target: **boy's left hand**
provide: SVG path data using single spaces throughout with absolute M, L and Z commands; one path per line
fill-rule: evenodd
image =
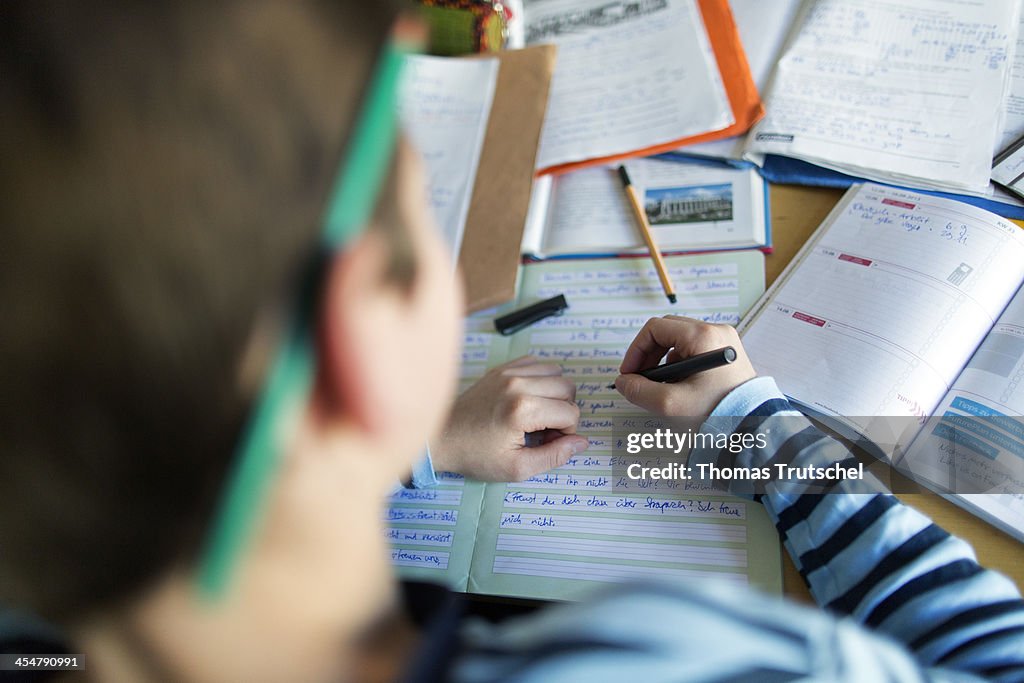
M 523 357 L 494 368 L 459 396 L 454 405 L 442 438 L 430 444 L 435 470 L 456 472 L 475 479 L 487 481 L 519 481 L 562 465 L 574 454 L 584 451 L 589 445 L 587 438 L 575 434 L 580 414 L 575 401 L 576 383 L 564 377 L 558 365 L 541 362 L 531 357 Z

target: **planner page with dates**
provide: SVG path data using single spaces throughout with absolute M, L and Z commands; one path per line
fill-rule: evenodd
M 1024 230 L 994 214 L 954 201 L 866 183 L 852 187 L 740 328 L 748 352 L 759 373 L 774 376 L 785 395 L 814 411 L 835 418 L 861 432 L 868 432 L 873 416 L 930 416 L 1024 279 Z

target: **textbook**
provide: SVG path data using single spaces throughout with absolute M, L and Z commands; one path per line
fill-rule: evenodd
M 768 193 L 763 180 L 754 168 L 737 168 L 714 162 L 697 163 L 635 158 L 624 164 L 643 203 L 656 243 L 663 252 L 693 252 L 748 248 L 770 248 Z M 540 259 L 561 256 L 603 256 L 646 253 L 647 249 L 630 208 L 615 165 L 582 169 L 554 177 L 545 175 L 536 180 L 521 247 L 524 256 Z
M 634 156 L 645 156 L 677 147 L 684 143 L 725 138 L 746 132 L 764 111 L 750 72 L 727 0 L 641 0 L 632 2 L 599 0 L 530 0 L 524 3 L 522 21 L 525 45 L 556 44 L 558 53 L 536 164 L 541 173 L 558 172 Z
M 896 4 L 869 0 L 807 0 L 801 5 L 785 47 L 765 91 L 766 115 L 749 133 L 744 157 L 762 163 L 765 154 L 788 156 L 860 178 L 923 189 L 991 196 L 989 178 L 992 157 L 1024 130 L 1024 56 L 1018 48 L 1020 0 L 990 0 L 986 2 L 962 2 L 958 0 L 904 0 Z
M 704 482 L 660 481 L 644 488 L 612 481 L 612 426 L 615 416 L 635 414 L 637 410 L 607 386 L 635 334 L 648 318 L 670 312 L 651 262 L 647 257 L 549 261 L 524 265 L 518 307 L 562 293 L 570 305 L 562 316 L 548 318 L 507 338 L 495 333 L 492 312 L 468 317 L 464 341 L 462 379 L 467 386 L 493 366 L 527 354 L 558 363 L 577 383 L 577 403 L 582 411 L 579 432 L 590 437 L 590 449 L 571 458 L 565 466 L 517 483 L 480 483 L 442 472 L 440 487 L 400 491 L 393 495 L 386 519 L 393 562 L 403 577 L 443 583 L 457 590 L 496 595 L 565 600 L 578 599 L 602 584 L 633 579 L 672 577 L 693 581 L 716 579 L 781 592 L 781 560 L 778 536 L 761 505 L 711 491 Z M 764 289 L 764 256 L 758 251 L 746 251 L 665 258 L 681 299 L 671 312 L 715 322 L 735 323 Z
M 757 372 L 774 377 L 782 391 L 806 413 L 821 418 L 842 433 L 867 444 L 869 450 L 908 475 L 1024 540 L 1024 341 L 1024 231 L 1004 218 L 961 202 L 867 183 L 852 187 L 738 328 Z

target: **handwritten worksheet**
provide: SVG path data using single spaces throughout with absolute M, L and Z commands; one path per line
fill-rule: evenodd
M 1017 0 L 906 0 L 896 3 L 873 0 L 818 0 L 804 4 L 793 36 L 776 69 L 766 99 L 768 115 L 751 130 L 747 152 L 754 156 L 770 153 L 794 157 L 856 176 L 886 182 L 985 195 L 989 190 L 989 171 L 1007 108 L 1014 113 L 1020 104 L 1003 103 L 1010 88 L 1011 60 L 1014 52 L 1020 4 Z
M 1020 24 L 1017 32 L 1016 45 L 1010 72 L 1010 84 L 1003 101 L 1003 118 L 1002 129 L 996 147 L 993 151 L 993 157 L 1007 148 L 1016 140 L 1024 135 L 1024 30 L 1024 10 L 1021 10 L 1019 20 Z
M 453 533 L 451 547 L 460 546 L 463 531 L 474 547 L 468 567 L 463 552 L 445 548 L 449 569 L 420 569 L 415 576 L 433 576 L 470 592 L 554 599 L 574 599 L 602 583 L 657 576 L 699 579 L 716 578 L 778 591 L 782 580 L 777 534 L 759 505 L 714 493 L 698 482 L 637 488 L 635 483 L 613 481 L 612 423 L 615 417 L 638 412 L 608 386 L 617 374 L 622 355 L 647 318 L 671 312 L 709 321 L 735 324 L 763 289 L 763 257 L 758 251 L 723 254 L 667 258 L 668 263 L 681 303 L 670 311 L 649 258 L 546 262 L 524 266 L 519 305 L 564 293 L 570 306 L 563 316 L 549 318 L 506 339 L 486 330 L 482 317 L 469 320 L 463 362 L 465 382 L 479 376 L 487 366 L 527 354 L 559 365 L 577 382 L 577 402 L 582 414 L 579 430 L 590 438 L 591 449 L 572 458 L 565 466 L 514 484 L 486 484 L 480 498 L 465 495 L 479 485 L 463 482 L 461 503 L 454 498 L 418 506 L 457 515 L 453 527 L 475 514 L 475 528 L 467 524 Z M 436 547 L 394 544 L 395 561 L 410 566 L 408 555 L 438 555 Z M 392 509 L 415 506 L 396 497 Z
M 696 0 L 659 0 L 637 3 L 608 2 L 598 3 L 588 0 L 535 0 L 524 3 L 526 45 L 549 43 L 558 45 L 558 62 L 554 72 L 537 162 L 539 168 L 633 151 L 730 126 L 735 121 Z
M 497 59 L 470 60 L 423 56 L 411 56 L 406 59 L 399 88 L 398 108 L 402 128 L 420 154 L 426 169 L 428 202 L 433 211 L 434 218 L 455 257 L 459 252 L 494 93 L 499 65 Z

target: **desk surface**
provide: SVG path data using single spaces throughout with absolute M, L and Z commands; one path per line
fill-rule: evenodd
M 766 277 L 768 286 L 773 282 L 843 194 L 842 190 L 773 185 L 771 189 L 771 208 L 774 252 L 766 258 Z M 980 562 L 986 567 L 1000 571 L 1013 579 L 1020 588 L 1024 589 L 1024 545 L 973 515 L 933 494 L 927 493 L 913 493 L 898 496 L 906 503 L 922 511 L 947 530 L 969 541 L 974 548 Z M 811 602 L 807 588 L 788 556 L 784 553 L 784 591 L 789 596 Z

